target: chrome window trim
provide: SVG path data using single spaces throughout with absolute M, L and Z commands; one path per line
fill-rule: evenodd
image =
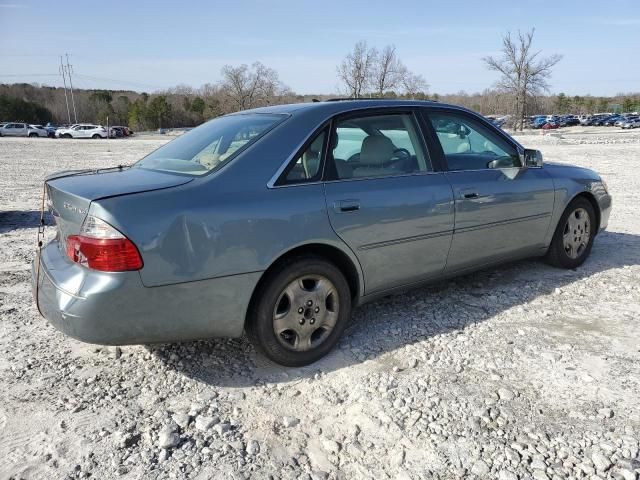
M 323 183 L 351 182 L 353 181 L 372 180 L 387 179 L 396 178 L 411 177 L 424 176 L 438 174 L 442 174 L 445 172 L 437 171 L 426 171 L 422 172 L 401 173 L 392 175 L 384 175 L 361 177 L 354 177 L 341 179 L 327 180 Z
M 362 177 L 355 177 L 342 179 L 326 180 L 280 185 L 276 185 L 269 188 L 279 189 L 277 188 L 297 187 L 310 185 L 331 184 L 329 183 L 347 182 L 367 180 L 408 177 L 432 175 L 437 174 L 444 174 L 444 171 L 426 171 L 424 172 L 419 172 L 405 173 L 393 175 L 386 175 Z

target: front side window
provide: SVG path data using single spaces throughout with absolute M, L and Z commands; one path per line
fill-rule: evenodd
M 257 140 L 270 129 L 285 119 L 286 115 L 268 114 L 239 114 L 221 117 L 210 121 L 184 134 L 156 150 L 135 164 L 134 168 L 142 168 L 195 175 L 202 175 L 219 168 L 226 163 L 237 153 Z
M 517 150 L 505 140 L 479 121 L 468 116 L 455 112 L 429 112 L 428 117 L 434 129 L 444 154 L 448 168 L 451 171 L 522 167 Z
M 337 178 L 342 179 L 401 175 L 429 171 L 430 166 L 420 138 L 420 134 L 412 114 L 389 114 L 385 115 L 370 115 L 345 119 L 338 122 L 335 128 L 332 152 Z

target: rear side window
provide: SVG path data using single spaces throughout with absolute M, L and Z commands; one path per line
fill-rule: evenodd
M 326 135 L 326 128 L 314 138 L 311 142 L 289 167 L 284 179 L 283 183 L 288 184 L 304 183 L 314 181 L 320 181 L 322 174 L 321 163 Z
M 238 153 L 256 141 L 269 130 L 285 119 L 287 115 L 265 114 L 238 114 L 216 118 L 184 134 L 155 151 L 135 164 L 134 167 L 195 175 L 202 175 L 219 168 L 226 163 Z
M 444 154 L 449 171 L 470 170 L 522 167 L 517 150 L 499 135 L 481 122 L 469 116 L 455 112 L 428 112 L 428 117 L 433 127 Z

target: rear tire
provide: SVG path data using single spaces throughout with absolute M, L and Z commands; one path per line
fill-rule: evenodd
M 351 314 L 351 293 L 345 277 L 336 266 L 320 257 L 312 256 L 304 256 L 291 259 L 267 275 L 254 295 L 248 314 L 246 328 L 248 336 L 258 351 L 273 361 L 284 366 L 297 367 L 308 365 L 320 359 L 332 350 L 342 335 Z
M 546 261 L 550 264 L 559 268 L 572 269 L 579 267 L 590 254 L 597 228 L 595 212 L 591 203 L 585 197 L 578 197 L 567 206 L 557 226 L 550 246 L 546 255 Z
M 28 136 L 31 138 L 38 137 L 38 134 L 36 133 L 30 133 Z

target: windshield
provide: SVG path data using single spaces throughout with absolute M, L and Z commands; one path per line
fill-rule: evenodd
M 285 119 L 285 115 L 263 114 L 241 114 L 221 117 L 208 122 L 184 134 L 153 152 L 135 164 L 134 167 L 197 175 L 202 175 L 219 168 L 278 123 Z

